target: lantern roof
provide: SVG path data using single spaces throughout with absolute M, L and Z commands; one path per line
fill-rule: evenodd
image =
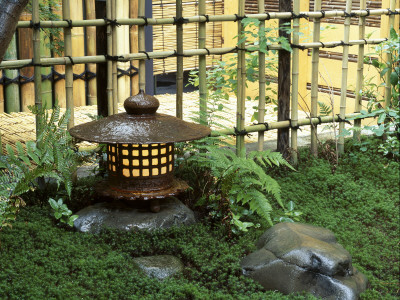
M 139 94 L 130 97 L 125 100 L 124 105 L 126 112 L 112 115 L 105 118 L 72 127 L 69 131 L 72 136 L 82 140 L 93 142 L 109 144 L 138 144 L 169 143 L 195 140 L 210 135 L 211 129 L 206 126 L 184 121 L 176 117 L 164 114 L 156 113 L 159 106 L 159 101 L 154 97 L 146 94 L 141 90 Z

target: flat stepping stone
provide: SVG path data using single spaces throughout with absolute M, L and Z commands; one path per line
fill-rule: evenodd
M 156 256 L 141 257 L 135 258 L 134 257 L 133 261 L 137 268 L 139 269 L 149 277 L 155 278 L 161 280 L 163 280 L 174 275 L 183 271 L 184 266 L 180 259 L 174 256 L 170 255 L 160 255 Z
M 367 287 L 367 278 L 353 267 L 350 254 L 337 242 L 333 233 L 328 229 L 300 223 L 279 223 L 269 229 L 262 235 L 257 243 L 257 250 L 246 257 L 241 261 L 242 273 L 260 283 L 267 290 L 277 290 L 285 294 L 306 291 L 317 297 L 325 299 L 356 300 Z
M 87 207 L 76 213 L 79 217 L 75 220 L 74 225 L 75 229 L 81 232 L 94 233 L 98 233 L 104 228 L 116 229 L 125 231 L 140 230 L 145 230 L 166 229 L 175 226 L 183 226 L 190 225 L 195 223 L 195 219 L 193 211 L 192 211 L 176 198 L 170 198 L 160 201 L 161 210 L 157 213 L 151 212 L 147 209 L 131 207 L 125 203 L 119 201 L 98 203 Z

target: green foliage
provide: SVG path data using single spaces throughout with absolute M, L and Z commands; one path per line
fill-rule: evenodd
M 319 111 L 320 116 L 328 116 L 332 114 L 332 108 L 331 106 L 320 101 L 318 101 Z
M 67 205 L 63 203 L 63 199 L 61 198 L 57 201 L 51 198 L 50 197 L 49 202 L 49 203 L 53 210 L 54 216 L 54 217 L 62 223 L 64 223 L 70 226 L 71 227 L 73 226 L 73 222 L 79 217 L 76 215 L 72 215 L 72 210 L 68 209 Z
M 202 194 L 198 204 L 208 204 L 216 217 L 221 217 L 239 230 L 246 231 L 248 227 L 255 225 L 250 222 L 243 222 L 240 220 L 242 216 L 251 214 L 254 212 L 261 216 L 272 225 L 271 213 L 273 209 L 271 205 L 271 200 L 276 200 L 281 207 L 284 207 L 281 197 L 281 191 L 279 185 L 272 177 L 267 174 L 266 170 L 271 167 L 276 166 L 285 166 L 293 169 L 281 155 L 280 153 L 272 152 L 268 150 L 263 152 L 251 152 L 246 158 L 239 157 L 230 149 L 221 147 L 221 142 L 217 139 L 213 139 L 207 138 L 195 143 L 189 143 L 181 152 L 185 158 L 185 167 L 197 171 L 193 171 L 208 182 L 202 190 Z
M 276 89 L 271 87 L 271 78 L 277 77 L 277 50 L 269 50 L 268 46 L 274 44 L 281 44 L 287 50 L 291 52 L 290 43 L 285 37 L 279 37 L 276 33 L 280 28 L 266 27 L 260 32 L 253 30 L 259 26 L 260 21 L 256 19 L 247 18 L 242 20 L 244 26 L 244 30 L 238 43 L 245 42 L 249 50 L 256 52 L 247 53 L 245 58 L 246 64 L 246 76 L 247 82 L 254 82 L 258 81 L 259 64 L 258 53 L 258 49 L 262 52 L 267 54 L 271 53 L 274 54 L 265 56 L 266 82 L 266 91 L 271 93 L 276 96 L 277 92 Z M 225 104 L 229 103 L 229 95 L 237 93 L 237 54 L 233 54 L 222 61 L 214 61 L 214 67 L 207 69 L 206 78 L 209 104 L 206 109 L 207 113 L 205 117 L 208 121 L 210 125 L 215 125 L 221 128 L 225 127 L 218 122 L 227 118 L 214 113 L 228 110 Z M 197 87 L 199 85 L 198 70 L 190 71 L 189 84 Z M 266 96 L 265 102 L 277 104 L 275 97 L 271 98 Z M 253 121 L 258 118 L 257 110 L 253 117 Z M 259 100 L 257 95 L 254 100 Z M 215 118 L 210 118 L 211 114 Z
M 367 80 L 365 86 L 365 91 L 355 91 L 368 97 L 368 101 L 367 110 L 360 110 L 362 115 L 351 119 L 361 119 L 367 117 L 373 117 L 377 119 L 378 126 L 364 126 L 364 129 L 369 130 L 376 136 L 387 136 L 379 146 L 382 153 L 399 158 L 400 136 L 400 114 L 399 99 L 400 95 L 399 90 L 399 83 L 400 69 L 399 65 L 400 61 L 399 50 L 399 36 L 395 30 L 391 27 L 390 35 L 390 39 L 376 46 L 375 50 L 372 54 L 379 57 L 370 61 L 373 67 L 379 72 L 382 82 L 378 85 L 374 84 L 372 80 Z M 390 86 L 391 94 L 390 102 L 386 106 L 384 96 L 382 93 L 382 87 Z M 349 130 L 345 130 L 342 134 L 347 135 L 359 128 L 352 128 Z M 390 55 L 392 59 L 390 62 L 386 59 L 385 55 Z M 386 82 L 386 75 L 390 71 L 389 82 Z M 365 59 L 369 62 L 369 58 Z
M 3 187 L 0 191 L 0 196 L 4 207 L 6 202 L 13 207 L 19 196 L 38 187 L 43 191 L 48 187 L 44 178 L 53 179 L 59 187 L 62 183 L 69 197 L 71 193 L 72 185 L 72 175 L 85 154 L 76 152 L 72 147 L 71 137 L 66 129 L 69 116 L 68 110 L 65 115 L 60 115 L 60 107 L 54 108 L 50 116 L 46 110 L 39 110 L 34 107 L 30 107 L 31 111 L 40 117 L 37 127 L 39 133 L 36 141 L 28 141 L 23 144 L 18 142 L 16 144 L 16 153 L 10 145 L 6 145 L 7 155 L 0 156 L 0 183 Z
M 12 228 L 4 228 L 1 235 L 0 278 L 1 297 L 8 299 L 230 299 L 269 299 L 273 300 L 302 299 L 314 299 L 309 294 L 285 295 L 271 291 L 265 292 L 260 285 L 242 275 L 239 263 L 242 258 L 256 249 L 255 243 L 266 227 L 253 229 L 229 238 L 224 227 L 214 223 L 200 223 L 190 226 L 155 232 L 128 232 L 106 231 L 93 235 L 70 231 L 54 226 L 49 216 L 52 208 L 36 206 L 22 209 Z M 314 159 L 308 151 L 300 150 L 299 172 L 293 172 L 281 168 L 269 170 L 285 192 L 281 197 L 283 202 L 291 200 L 296 203 L 296 208 L 304 212 L 303 220 L 307 223 L 325 227 L 333 231 L 344 248 L 350 252 L 355 268 L 367 275 L 370 285 L 361 298 L 370 300 L 381 299 L 398 299 L 399 249 L 398 237 L 399 231 L 399 163 L 377 154 L 371 150 L 361 153 L 351 146 L 352 152 L 343 155 L 341 164 L 333 175 L 328 161 L 321 159 Z M 181 258 L 184 264 L 184 273 L 163 281 L 147 278 L 133 266 L 133 257 L 168 254 Z M 24 199 L 28 204 L 34 201 L 23 194 Z

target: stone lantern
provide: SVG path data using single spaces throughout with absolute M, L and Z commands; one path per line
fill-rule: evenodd
M 108 178 L 97 186 L 96 190 L 100 195 L 121 200 L 150 200 L 150 209 L 154 212 L 158 212 L 160 208 L 159 200 L 167 197 L 176 195 L 188 188 L 187 183 L 174 177 L 174 143 L 199 139 L 210 134 L 211 130 L 207 126 L 187 122 L 172 116 L 156 113 L 160 102 L 154 97 L 140 91 L 138 95 L 127 98 L 124 103 L 126 112 L 112 115 L 103 119 L 79 125 L 70 129 L 70 134 L 78 139 L 107 145 L 107 168 Z

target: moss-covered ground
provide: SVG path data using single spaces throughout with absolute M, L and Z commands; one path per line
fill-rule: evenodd
M 241 258 L 255 249 L 254 243 L 267 226 L 230 238 L 219 224 L 205 222 L 189 227 L 154 233 L 136 232 L 125 233 L 105 231 L 97 235 L 83 234 L 55 225 L 46 201 L 28 200 L 28 205 L 22 210 L 12 228 L 3 229 L 0 233 L 0 299 L 312 299 L 307 294 L 286 296 L 275 292 L 264 292 L 259 285 L 241 275 L 239 264 Z M 295 201 L 297 210 L 304 212 L 301 221 L 328 228 L 335 233 L 339 241 L 352 255 L 354 265 L 369 278 L 370 286 L 361 299 L 398 299 L 399 289 L 399 163 L 372 152 L 360 153 L 355 147 L 343 157 L 333 173 L 331 164 L 323 159 L 313 159 L 306 150 L 300 153 L 301 160 L 297 172 L 282 170 L 274 174 L 281 186 L 284 199 Z M 181 258 L 185 265 L 185 272 L 179 276 L 161 282 L 155 279 L 149 279 L 139 273 L 132 265 L 133 257 L 158 254 L 171 254 Z M 75 189 L 75 198 L 86 199 L 91 195 L 85 187 Z M 74 209 L 87 204 L 83 201 L 69 204 Z

